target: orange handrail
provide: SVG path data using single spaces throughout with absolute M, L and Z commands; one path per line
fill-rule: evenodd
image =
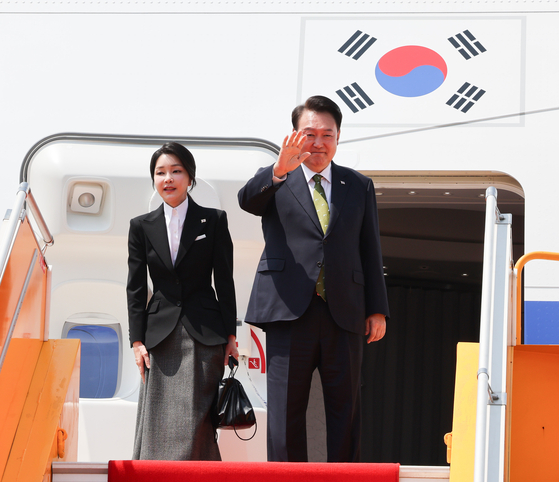
M 535 251 L 524 255 L 519 259 L 515 265 L 516 273 L 517 271 L 516 284 L 516 336 L 520 344 L 521 336 L 521 315 L 522 299 L 521 295 L 522 279 L 522 271 L 527 262 L 537 259 L 542 260 L 546 260 L 559 261 L 559 253 L 542 251 Z

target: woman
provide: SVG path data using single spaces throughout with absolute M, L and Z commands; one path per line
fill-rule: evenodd
M 197 205 L 188 194 L 188 189 L 195 186 L 195 161 L 188 149 L 178 143 L 168 142 L 153 154 L 150 166 L 152 182 L 165 203 L 154 211 L 131 220 L 129 235 L 129 272 L 127 288 L 130 340 L 142 380 L 138 408 L 133 458 L 148 460 L 221 460 L 210 413 L 212 403 L 230 355 L 239 358 L 235 340 L 236 326 L 236 309 L 233 279 L 233 249 L 225 212 Z M 153 295 L 148 303 L 147 268 L 153 284 Z M 212 289 L 212 273 L 216 290 Z

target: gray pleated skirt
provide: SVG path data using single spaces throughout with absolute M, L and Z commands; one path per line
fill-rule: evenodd
M 133 459 L 140 460 L 222 460 L 214 434 L 210 412 L 219 382 L 223 378 L 224 368 L 224 345 L 206 346 L 191 338 L 180 321 L 173 332 L 162 342 L 150 351 L 150 369 L 146 374 L 146 381 L 140 388 L 136 425 Z

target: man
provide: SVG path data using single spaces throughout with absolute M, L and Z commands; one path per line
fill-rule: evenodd
M 353 170 L 332 163 L 338 144 L 342 115 L 337 105 L 327 97 L 313 96 L 292 112 L 293 133 L 285 138 L 276 164 L 259 170 L 238 193 L 241 209 L 262 217 L 265 246 L 257 270 L 245 321 L 265 329 L 268 361 L 268 461 L 307 461 L 306 413 L 313 370 L 319 368 L 325 401 L 328 461 L 337 462 L 359 461 L 360 452 L 360 381 L 364 334 L 369 343 L 382 339 L 386 329 L 385 317 L 389 314 L 383 270 L 374 187 L 370 179 Z

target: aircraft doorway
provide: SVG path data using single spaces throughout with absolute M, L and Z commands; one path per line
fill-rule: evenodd
M 512 213 L 513 248 L 515 261 L 524 253 L 524 199 L 522 189 L 518 182 L 506 175 L 493 173 L 439 173 L 435 175 L 416 172 L 397 176 L 380 173 L 365 173 L 373 179 L 376 187 L 382 247 L 391 314 L 385 339 L 366 347 L 363 368 L 363 421 L 362 458 L 364 462 L 398 462 L 405 465 L 446 465 L 446 447 L 443 441 L 444 434 L 452 430 L 456 345 L 460 341 L 478 342 L 479 334 L 486 187 L 494 186 L 498 189 L 498 206 L 501 213 Z

